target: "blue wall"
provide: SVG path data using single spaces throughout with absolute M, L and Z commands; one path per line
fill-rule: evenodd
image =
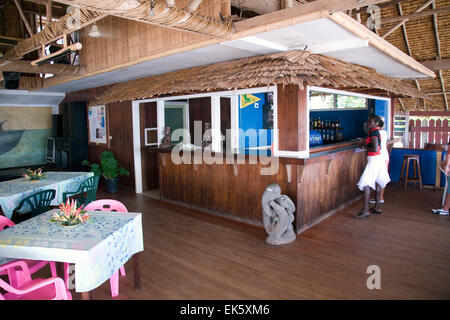
M 357 138 L 364 138 L 366 134 L 363 127 L 363 123 L 366 122 L 369 115 L 369 110 L 336 110 L 331 111 L 310 111 L 310 117 L 311 119 L 320 117 L 321 120 L 341 120 L 344 128 L 343 132 L 344 136 L 344 140 L 347 140 Z
M 435 174 L 436 176 L 436 151 L 431 150 L 411 149 L 401 149 L 393 148 L 390 157 L 389 171 L 390 177 L 392 182 L 398 182 L 400 177 L 404 154 L 415 154 L 420 155 L 420 166 L 422 181 L 423 184 L 428 185 L 435 185 L 436 181 Z M 441 173 L 441 186 L 445 186 L 445 176 Z M 411 161 L 409 172 L 409 176 L 412 177 L 413 167 Z M 444 152 L 441 160 L 443 160 L 446 152 Z
M 263 113 L 263 107 L 266 103 L 266 93 L 255 93 L 251 95 L 260 99 L 261 100 L 241 108 L 241 95 L 239 101 L 239 128 L 243 130 L 244 132 L 250 129 L 256 129 L 256 146 L 270 146 L 272 142 L 272 130 L 270 129 L 264 130 Z M 245 136 L 241 135 L 239 137 L 239 143 L 240 153 L 247 154 L 259 154 L 259 151 L 245 149 L 251 147 L 255 147 L 255 145 L 249 145 L 255 143 Z M 267 151 L 262 151 L 262 154 L 266 154 Z M 265 131 L 260 132 L 261 128 Z
M 389 127 L 390 123 L 390 115 L 387 114 L 388 108 L 388 102 L 384 100 L 375 100 L 375 108 L 374 113 L 384 118 L 385 124 L 385 128 L 390 128 Z M 388 131 L 387 129 L 385 130 Z

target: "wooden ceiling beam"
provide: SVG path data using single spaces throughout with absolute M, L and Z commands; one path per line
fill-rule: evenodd
M 437 18 L 437 13 L 433 14 L 433 26 L 436 42 L 437 54 L 437 58 L 440 60 L 442 58 L 441 53 L 441 48 L 439 34 Z M 442 92 L 446 92 L 444 80 L 442 74 L 442 69 L 438 71 L 439 81 L 440 81 Z M 445 94 L 443 95 L 446 111 L 448 111 L 449 105 L 448 107 L 448 102 L 447 95 Z M 433 2 L 432 5 L 432 9 L 435 9 L 435 2 Z
M 401 3 L 408 1 L 411 1 L 409 0 L 395 0 L 387 3 L 383 3 L 377 4 L 377 5 L 380 9 L 388 7 Z M 367 13 L 367 6 L 362 6 L 364 7 L 358 8 L 354 11 L 353 12 L 354 14 Z
M 90 12 L 86 10 L 75 10 L 72 12 L 67 14 L 57 21 L 55 21 L 48 25 L 39 33 L 20 42 L 5 54 L 5 58 L 12 59 L 20 59 L 23 55 L 40 48 L 61 38 L 66 34 L 69 34 L 93 23 L 103 18 L 106 15 L 96 12 Z
M 46 17 L 47 21 L 46 23 L 47 25 L 51 23 L 52 21 L 52 1 L 50 0 L 48 0 L 46 4 Z
M 450 11 L 450 6 L 447 6 L 439 8 L 426 10 L 422 11 L 395 17 L 381 18 L 380 24 L 386 24 L 396 22 L 400 22 L 404 23 L 403 21 L 411 20 L 420 18 L 432 15 L 449 13 Z
M 434 71 L 443 70 L 450 70 L 450 59 L 435 59 L 437 60 L 433 60 L 421 61 L 422 64 L 429 69 Z
M 31 66 L 30 61 L 20 60 L 11 60 L 3 58 L 0 58 L 0 71 L 28 73 L 43 73 L 47 74 L 70 75 L 84 75 L 84 71 L 83 67 L 64 64 L 60 64 L 56 63 L 52 64 L 47 64 L 40 66 L 35 67 Z
M 31 36 L 35 35 L 34 34 L 34 32 L 29 23 L 22 9 L 21 2 L 20 4 L 19 0 L 14 0 L 16 6 L 24 24 L 30 35 Z
M 408 21 L 408 18 L 404 18 L 402 17 L 403 20 L 402 20 L 397 24 L 385 33 L 382 37 L 382 38 L 386 38 L 388 36 L 397 29 Z M 433 0 L 428 0 L 428 1 L 424 3 L 424 4 L 413 11 L 412 13 L 417 13 L 421 11 L 427 7 L 432 3 L 435 1 Z
M 408 55 L 412 57 L 411 47 L 410 46 L 408 37 L 407 32 L 406 25 L 404 24 L 402 24 L 402 31 L 407 50 Z M 399 16 L 403 16 L 402 7 L 401 8 L 401 3 L 398 3 L 397 6 L 399 14 Z M 419 82 L 416 78 L 414 81 L 417 89 L 420 90 L 421 90 Z M 422 99 L 425 111 L 427 108 L 425 99 Z
M 180 9 L 176 7 L 169 8 L 164 1 L 151 1 L 140 2 L 136 0 L 117 0 L 113 1 L 105 0 L 55 0 L 58 2 L 83 8 L 88 10 L 102 13 L 140 22 L 152 24 L 162 27 L 191 32 L 219 39 L 229 39 L 233 31 L 233 27 L 232 22 L 223 20 L 219 18 L 202 15 L 194 12 L 189 8 L 184 8 Z M 194 0 L 192 7 L 193 9 L 200 0 Z M 153 14 L 148 14 L 153 3 L 152 10 Z

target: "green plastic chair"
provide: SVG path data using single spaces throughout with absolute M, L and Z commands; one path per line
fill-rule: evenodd
M 52 189 L 46 189 L 48 190 L 43 190 L 35 193 L 21 200 L 20 204 L 13 211 L 18 211 L 22 209 L 24 205 L 28 205 L 31 210 L 32 217 L 34 217 L 50 210 L 51 203 L 54 198 L 56 194 L 56 190 Z
M 69 192 L 63 192 L 63 201 L 66 202 L 67 198 L 76 195 L 80 195 L 74 198 L 77 202 L 77 206 L 84 206 L 96 200 L 96 196 L 100 175 L 95 175 L 89 178 L 88 178 L 82 182 L 78 190 Z

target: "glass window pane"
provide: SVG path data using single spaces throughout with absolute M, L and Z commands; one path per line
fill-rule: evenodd
M 337 108 L 343 109 L 343 108 L 347 109 L 352 108 L 352 109 L 357 108 L 367 108 L 367 99 L 365 98 L 353 96 L 342 95 L 338 95 L 337 98 Z
M 335 105 L 335 95 L 333 94 L 323 92 L 311 91 L 310 94 L 310 100 L 309 105 L 310 109 L 333 109 Z

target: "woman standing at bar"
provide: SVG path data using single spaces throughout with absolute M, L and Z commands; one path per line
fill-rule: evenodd
M 446 189 L 447 194 L 445 196 L 445 200 L 442 208 L 438 209 L 432 209 L 432 212 L 439 215 L 443 215 L 447 216 L 449 215 L 450 203 L 450 140 L 447 146 L 447 152 L 445 160 L 439 165 L 441 169 L 444 173 L 446 177 L 447 181 L 447 191 Z
M 384 118 L 380 116 L 380 121 L 378 124 L 380 135 L 381 140 L 381 144 L 380 146 L 381 150 L 380 154 L 383 159 L 385 162 L 387 169 L 389 168 L 389 153 L 387 149 L 387 132 L 384 127 L 385 123 L 384 122 Z M 385 188 L 382 188 L 380 194 L 380 204 L 384 204 L 384 196 Z M 372 197 L 369 201 L 370 204 L 374 204 L 376 203 L 376 199 Z
M 357 218 L 366 218 L 370 217 L 369 208 L 370 189 L 376 190 L 376 201 L 375 206 L 371 211 L 376 214 L 381 214 L 380 194 L 382 189 L 390 182 L 390 179 L 385 162 L 381 155 L 381 138 L 378 126 L 381 120 L 379 116 L 375 115 L 370 115 L 367 122 L 368 135 L 365 146 L 368 151 L 367 159 L 368 161 L 365 169 L 358 183 L 359 189 L 364 192 L 364 210 L 356 215 Z

